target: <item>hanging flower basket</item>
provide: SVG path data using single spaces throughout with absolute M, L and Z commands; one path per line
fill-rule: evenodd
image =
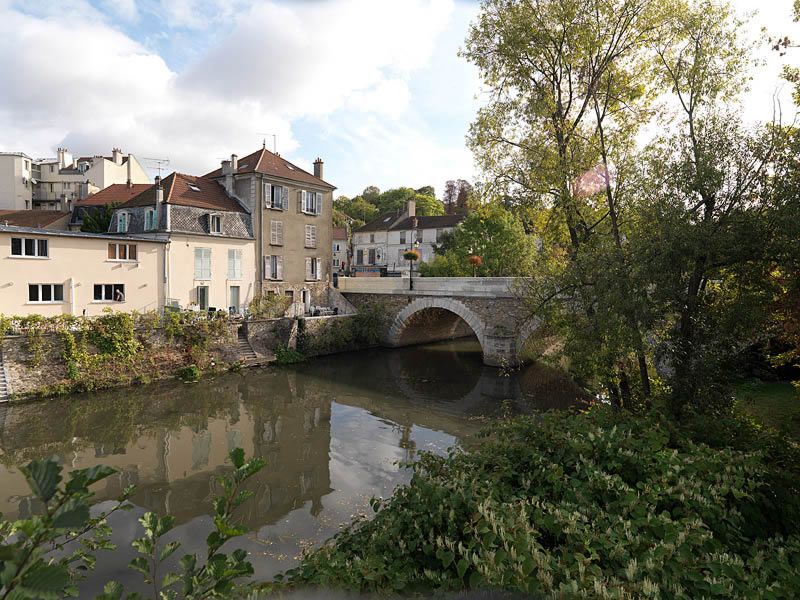
M 482 266 L 483 262 L 483 260 L 481 256 L 477 255 L 469 255 L 468 260 L 469 264 L 476 268 Z
M 411 261 L 418 261 L 420 258 L 420 252 L 417 250 L 414 249 L 406 251 L 403 255 L 404 259 Z

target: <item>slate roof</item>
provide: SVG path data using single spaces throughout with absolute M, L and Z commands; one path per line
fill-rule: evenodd
M 276 154 L 262 148 L 238 160 L 238 168 L 234 174 L 239 174 L 256 172 L 299 182 L 335 189 L 337 189 L 332 185 L 304 170 Z M 203 177 L 214 178 L 222 177 L 222 169 L 218 168 Z
M 413 225 L 413 221 L 416 217 L 417 223 L 416 227 L 419 229 L 427 229 L 455 227 L 464 219 L 464 215 L 441 215 L 439 216 L 427 216 L 409 217 L 392 226 L 392 230 L 404 230 L 412 229 Z
M 78 207 L 93 206 L 103 206 L 113 204 L 121 204 L 131 199 L 149 188 L 154 184 L 132 184 L 129 188 L 127 184 L 113 184 L 94 194 L 75 202 L 74 206 Z
M 195 176 L 174 172 L 163 179 L 164 200 L 169 204 L 224 211 L 243 212 L 248 212 L 238 201 L 227 194 L 222 184 L 210 178 Z M 156 189 L 154 185 L 150 185 L 147 189 L 121 205 L 119 208 L 145 206 L 153 206 L 156 202 Z
M 69 215 L 69 212 L 65 212 L 49 210 L 20 210 L 16 211 L 10 210 L 0 210 L 0 225 L 35 228 L 44 228 Z
M 402 215 L 402 211 L 396 211 L 388 212 L 380 215 L 355 231 L 356 232 L 362 232 L 381 231 L 388 230 L 393 222 L 397 220 Z

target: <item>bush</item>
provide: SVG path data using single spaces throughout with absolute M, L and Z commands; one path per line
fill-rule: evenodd
M 192 364 L 181 368 L 177 370 L 176 374 L 177 378 L 186 383 L 191 383 L 199 381 L 202 374 L 200 370 L 196 365 Z
M 281 365 L 295 364 L 304 361 L 305 359 L 304 355 L 296 350 L 288 347 L 279 346 L 275 348 L 276 360 L 276 364 Z
M 772 507 L 763 502 L 770 475 L 761 455 L 697 444 L 684 437 L 676 445 L 670 426 L 658 416 L 633 416 L 596 408 L 585 414 L 554 413 L 516 419 L 491 427 L 473 450 L 452 452 L 447 458 L 424 453 L 413 467 L 413 479 L 386 502 L 374 500 L 375 519 L 355 523 L 322 547 L 305 556 L 300 566 L 285 574 L 288 583 L 344 587 L 359 590 L 401 591 L 493 587 L 545 596 L 638 597 L 789 597 L 800 588 L 800 537 L 772 538 L 768 530 L 754 531 L 747 524 L 753 515 L 766 515 Z

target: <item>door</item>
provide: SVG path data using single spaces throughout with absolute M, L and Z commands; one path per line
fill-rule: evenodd
M 240 311 L 240 286 L 230 286 L 230 300 L 229 302 L 230 312 L 237 315 Z
M 197 302 L 199 306 L 200 310 L 208 310 L 209 302 L 209 286 L 197 286 Z
M 309 290 L 303 290 L 302 292 L 302 296 L 304 307 L 305 312 L 308 313 L 310 312 L 311 303 L 310 300 L 310 294 Z

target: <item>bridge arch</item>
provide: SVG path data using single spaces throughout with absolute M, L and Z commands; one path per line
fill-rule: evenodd
M 423 311 L 430 309 L 438 309 L 450 312 L 459 317 L 468 325 L 477 338 L 485 355 L 486 351 L 485 341 L 486 327 L 480 316 L 459 300 L 443 297 L 426 297 L 415 299 L 400 310 L 390 326 L 387 336 L 387 344 L 394 347 L 407 345 L 403 338 L 408 327 L 413 326 L 412 320 L 414 316 Z

